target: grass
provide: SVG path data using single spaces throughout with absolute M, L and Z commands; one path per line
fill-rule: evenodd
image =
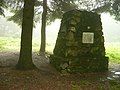
M 6 37 L 0 37 L 0 51 L 19 51 L 20 49 L 20 38 Z M 40 48 L 40 40 L 36 39 L 33 39 L 32 47 L 33 45 L 32 49 L 33 47 L 33 52 L 38 52 Z M 53 47 L 54 49 L 54 44 L 50 44 L 48 42 L 46 46 L 46 50 L 48 53 L 52 53 Z
M 19 51 L 20 49 L 20 39 L 18 38 L 4 37 L 0 37 L 0 51 Z M 108 56 L 110 61 L 110 62 L 119 63 L 120 63 L 120 43 L 107 43 L 105 44 L 106 52 L 106 56 Z M 36 39 L 33 39 L 33 52 L 38 52 L 40 47 L 40 40 Z M 47 41 L 46 50 L 48 53 L 52 53 L 54 47 L 54 43 L 51 44 L 50 40 L 48 43 Z
M 0 51 L 9 51 L 14 50 L 18 51 L 20 47 L 20 39 L 19 38 L 5 37 L 0 37 Z
M 108 56 L 111 62 L 118 63 L 120 63 L 120 43 L 108 43 L 105 45 L 106 49 L 106 56 Z

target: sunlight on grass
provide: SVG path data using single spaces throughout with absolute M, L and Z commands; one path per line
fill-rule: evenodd
M 20 49 L 20 38 L 4 37 L 0 37 L 0 49 L 1 53 L 3 51 L 19 51 Z M 33 39 L 32 47 L 33 45 L 32 49 L 33 47 L 33 52 L 38 52 L 40 48 L 40 40 L 36 39 Z M 49 43 L 51 42 L 47 42 L 46 47 L 46 52 L 51 53 L 52 53 L 54 47 L 54 43 L 52 44 Z
M 14 52 L 14 50 L 18 51 L 20 48 L 20 39 L 19 38 L 5 37 L 0 37 L 0 51 L 9 51 L 13 50 Z
M 0 37 L 0 51 L 19 51 L 20 49 L 20 38 L 5 37 Z M 110 62 L 119 63 L 120 63 L 120 43 L 107 43 L 105 44 L 106 52 L 106 56 L 108 56 L 110 61 Z M 33 52 L 38 52 L 40 48 L 40 40 L 36 39 L 33 39 Z M 48 43 L 47 41 L 46 48 L 46 52 L 51 54 L 52 52 L 53 54 L 53 48 L 54 50 L 55 43 L 51 43 L 50 40 Z
M 108 56 L 110 61 L 112 62 L 119 63 L 120 63 L 120 43 L 108 43 L 105 45 L 106 49 L 106 56 Z
M 33 46 L 32 44 L 33 48 L 33 52 L 39 52 L 40 46 L 40 40 L 37 39 L 33 39 Z M 53 52 L 54 46 L 56 44 L 48 42 L 46 44 L 46 52 L 50 54 L 54 53 Z

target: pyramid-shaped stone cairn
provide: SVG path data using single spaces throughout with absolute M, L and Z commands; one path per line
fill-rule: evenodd
M 73 11 L 69 11 L 64 14 L 62 19 L 60 28 L 56 42 L 55 49 L 54 47 L 53 55 L 50 56 L 50 63 L 58 70 L 62 72 L 68 72 L 72 73 L 79 72 L 100 72 L 107 71 L 108 69 L 108 57 L 105 56 L 104 38 L 102 30 L 102 25 L 100 15 L 97 14 L 97 13 L 85 11 L 75 10 L 71 10 Z

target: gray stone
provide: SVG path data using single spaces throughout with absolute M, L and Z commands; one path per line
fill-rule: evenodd
M 96 13 L 85 11 L 75 10 L 71 10 L 73 11 L 69 11 L 64 14 L 62 19 L 60 28 L 57 40 L 56 39 L 56 44 L 53 53 L 50 58 L 51 64 L 53 64 L 56 68 L 60 70 L 60 71 L 63 70 L 70 72 L 92 72 L 107 71 L 108 69 L 108 59 L 105 55 L 104 38 L 102 30 L 102 25 L 100 15 L 99 15 Z M 60 59 L 63 58 L 63 60 Z
M 120 72 L 115 72 L 116 75 L 120 75 Z
M 68 64 L 66 63 L 62 64 L 59 66 L 63 69 L 67 68 L 68 66 Z

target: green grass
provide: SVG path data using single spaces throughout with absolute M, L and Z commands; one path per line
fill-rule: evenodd
M 4 37 L 0 37 L 0 51 L 19 51 L 20 49 L 20 38 Z M 32 48 L 33 48 L 33 52 L 38 52 L 40 48 L 40 40 L 36 39 L 33 39 Z M 46 51 L 49 53 L 52 53 L 54 46 L 53 44 L 50 45 L 49 43 L 51 42 L 47 43 L 46 47 Z
M 89 80 L 80 80 L 79 84 L 78 82 L 74 82 L 74 83 L 73 82 L 71 83 L 72 84 L 72 90 L 81 90 L 80 88 L 82 87 L 82 88 L 84 88 L 85 90 L 88 90 L 88 88 L 91 90 L 93 89 L 93 90 L 108 90 L 109 89 L 109 90 L 120 90 L 120 82 L 116 80 L 108 80 L 109 81 L 101 82 L 99 81 L 99 83 L 98 82 L 95 82 L 91 80 L 90 82 Z M 88 87 L 86 88 L 86 87 Z M 82 83 L 81 82 L 82 82 Z M 83 89 L 82 90 L 83 90 Z
M 110 61 L 116 63 L 120 63 L 120 43 L 108 43 L 105 45 L 106 49 L 106 56 L 108 56 Z
M 18 51 L 20 47 L 20 39 L 19 38 L 5 37 L 0 37 L 0 51 L 9 51 L 14 50 Z
M 20 39 L 18 38 L 4 37 L 0 37 L 0 51 L 19 51 L 20 49 Z M 106 52 L 106 56 L 108 56 L 110 61 L 110 62 L 119 63 L 120 63 L 120 43 L 107 43 L 106 45 L 105 43 Z M 40 40 L 36 39 L 33 39 L 33 52 L 38 52 L 40 47 Z M 54 46 L 53 42 L 51 45 L 50 40 L 48 43 L 47 41 L 46 50 L 48 53 L 52 53 Z
M 115 80 L 109 80 L 110 86 L 110 90 L 120 90 L 120 82 Z

